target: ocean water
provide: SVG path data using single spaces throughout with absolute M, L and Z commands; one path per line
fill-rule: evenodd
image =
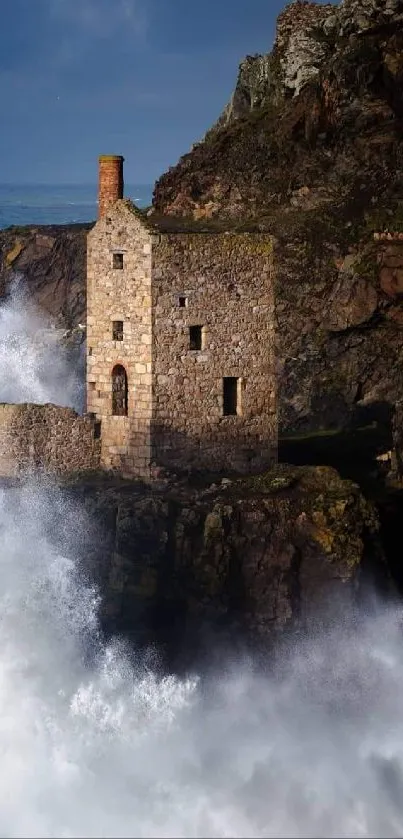
M 0 229 L 13 225 L 23 226 L 33 224 L 66 224 L 88 222 L 93 221 L 97 215 L 97 185 L 5 185 L 0 184 Z M 151 204 L 153 185 L 125 185 L 125 196 L 131 198 L 140 208 Z

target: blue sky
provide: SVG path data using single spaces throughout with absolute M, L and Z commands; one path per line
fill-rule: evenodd
M 125 180 L 129 183 L 151 183 L 197 141 L 217 117 L 228 100 L 234 85 L 239 62 L 245 54 L 269 51 L 273 41 L 276 16 L 285 4 L 282 0 L 96 0 L 1 0 L 2 22 L 0 33 L 0 98 L 2 113 L 0 139 L 0 183 L 90 183 L 96 180 L 97 154 L 122 153 L 125 158 Z

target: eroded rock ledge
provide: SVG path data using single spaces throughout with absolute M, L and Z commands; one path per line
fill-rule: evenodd
M 382 553 L 377 540 L 378 521 L 373 506 L 364 499 L 356 484 L 341 479 L 334 469 L 323 467 L 293 467 L 284 465 L 258 477 L 197 487 L 186 482 L 178 482 L 152 489 L 130 483 L 116 483 L 96 477 L 69 486 L 69 492 L 83 503 L 90 516 L 91 525 L 86 550 L 87 564 L 104 594 L 103 619 L 108 630 L 160 641 L 179 647 L 190 639 L 197 644 L 207 631 L 231 636 L 236 632 L 267 644 L 285 630 L 310 627 L 326 613 L 327 619 L 341 616 L 356 600 L 366 568 L 383 569 Z

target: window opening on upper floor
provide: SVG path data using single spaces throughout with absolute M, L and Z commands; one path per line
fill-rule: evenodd
M 201 350 L 203 341 L 203 327 L 200 325 L 194 325 L 189 327 L 189 350 Z
M 226 416 L 236 415 L 240 414 L 240 379 L 236 377 L 223 377 L 223 415 Z
M 183 295 L 180 295 L 178 298 L 178 304 L 179 308 L 186 308 L 188 305 L 188 300 L 187 296 Z
M 123 269 L 124 265 L 124 257 L 123 253 L 113 253 L 113 268 L 116 269 Z
M 112 330 L 113 336 L 112 336 L 114 341 L 123 341 L 123 321 L 113 321 L 112 324 Z
M 112 375 L 112 414 L 115 416 L 128 416 L 128 386 L 127 375 L 125 369 L 122 365 L 118 364 L 113 368 Z

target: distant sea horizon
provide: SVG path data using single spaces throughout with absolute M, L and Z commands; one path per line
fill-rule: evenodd
M 87 185 L 80 185 L 6 184 L 0 184 L 0 230 L 12 226 L 46 225 L 84 223 L 94 221 L 97 216 L 97 186 L 93 184 Z M 139 207 L 149 206 L 152 200 L 153 185 L 133 185 L 127 184 L 125 188 L 125 196 L 132 199 Z

